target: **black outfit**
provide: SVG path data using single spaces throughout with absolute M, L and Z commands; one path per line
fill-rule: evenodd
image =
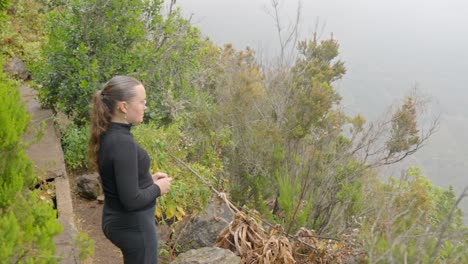
M 161 195 L 159 187 L 155 184 L 149 171 L 150 165 L 150 159 L 146 151 L 136 144 L 130 131 L 131 124 L 111 123 L 109 128 L 102 136 L 98 158 L 99 164 L 99 170 L 105 197 L 102 220 L 102 228 L 106 237 L 122 251 L 125 263 L 150 264 L 158 263 L 158 253 L 154 213 L 157 197 Z

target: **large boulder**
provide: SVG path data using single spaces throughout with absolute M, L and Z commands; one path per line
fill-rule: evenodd
M 240 264 L 241 260 L 239 256 L 237 256 L 232 252 L 226 249 L 219 248 L 215 247 L 204 247 L 202 248 L 190 250 L 184 253 L 182 253 L 170 264 Z
M 94 200 L 99 196 L 102 194 L 102 189 L 100 181 L 99 176 L 98 174 L 92 174 L 88 175 L 82 175 L 78 177 L 77 176 L 76 182 L 77 186 L 76 189 L 78 194 L 85 199 Z
M 190 217 L 186 217 L 182 222 L 178 223 L 172 237 L 172 243 L 182 252 L 194 249 L 213 246 L 219 234 L 233 219 L 233 214 L 223 200 L 215 197 L 211 199 L 205 210 L 200 214 Z

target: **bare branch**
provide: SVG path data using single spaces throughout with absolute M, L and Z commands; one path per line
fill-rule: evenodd
M 283 28 L 282 23 L 280 17 L 280 4 L 278 0 L 271 0 L 271 4 L 272 12 L 267 9 L 267 14 L 273 18 L 275 25 L 277 33 L 280 46 L 280 67 L 283 65 L 286 59 L 286 49 L 289 47 L 293 50 L 295 49 L 297 41 L 299 34 L 299 29 L 301 14 L 302 6 L 301 1 L 298 1 L 298 7 L 296 11 L 295 20 L 294 24 L 289 28 L 289 32 L 286 32 L 287 35 L 284 39 L 283 34 Z M 287 58 L 288 60 L 292 58 Z

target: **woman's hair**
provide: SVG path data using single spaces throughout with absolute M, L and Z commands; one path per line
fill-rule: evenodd
M 108 128 L 112 118 L 116 111 L 117 102 L 122 101 L 129 101 L 136 96 L 136 92 L 135 87 L 142 84 L 139 81 L 131 77 L 125 76 L 115 76 L 105 84 L 103 89 L 98 91 L 93 95 L 92 102 L 92 107 L 90 128 L 89 149 L 88 147 L 90 169 L 98 169 L 98 154 L 100 147 L 101 136 Z

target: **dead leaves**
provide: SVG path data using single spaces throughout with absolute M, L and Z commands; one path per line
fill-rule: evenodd
M 269 234 L 263 230 L 256 220 L 248 216 L 242 212 L 238 211 L 235 215 L 234 220 L 219 235 L 215 245 L 221 248 L 225 248 L 237 253 L 241 258 L 243 264 L 281 264 L 316 263 L 326 264 L 332 263 L 359 263 L 365 259 L 365 253 L 359 249 L 358 245 L 351 241 L 349 235 L 341 240 L 322 238 L 316 235 L 313 231 L 303 228 L 300 229 L 293 238 L 293 244 L 286 236 L 280 235 L 276 231 Z
M 224 229 L 220 234 L 216 242 L 216 246 L 223 248 L 229 249 L 239 254 L 242 260 L 242 263 L 249 264 L 289 264 L 296 263 L 292 256 L 292 247 L 286 237 L 280 236 L 272 236 L 268 238 L 266 233 L 258 224 L 254 219 L 241 212 L 237 212 L 234 219 L 227 228 Z

